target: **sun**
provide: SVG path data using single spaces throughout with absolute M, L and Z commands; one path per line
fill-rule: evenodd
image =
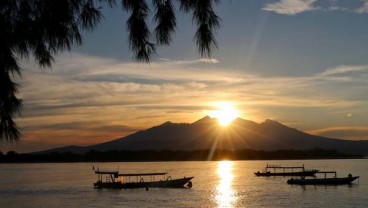
M 210 113 L 210 117 L 215 118 L 216 118 L 221 126 L 228 126 L 232 121 L 236 119 L 239 115 L 238 111 L 236 110 L 232 104 L 228 103 L 221 103 L 216 105 L 218 109 L 213 111 Z

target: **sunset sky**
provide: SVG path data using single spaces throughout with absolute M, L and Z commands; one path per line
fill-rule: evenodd
M 267 119 L 273 119 L 291 127 L 317 135 L 356 140 L 368 140 L 368 0 L 224 0 L 215 8 L 222 20 L 220 29 L 216 35 L 219 47 L 210 59 L 201 59 L 197 53 L 193 37 L 195 28 L 188 14 L 177 13 L 178 26 L 172 45 L 159 49 L 151 64 L 140 64 L 132 61 L 132 54 L 129 50 L 125 22 L 128 16 L 120 9 L 103 8 L 104 18 L 94 32 L 84 33 L 84 44 L 55 57 L 55 63 L 52 69 L 39 69 L 32 59 L 22 61 L 23 79 L 17 79 L 20 86 L 19 97 L 23 99 L 24 105 L 23 113 L 17 120 L 24 136 L 18 144 L 0 143 L 0 151 L 5 152 L 12 150 L 19 152 L 28 152 L 69 145 L 88 145 L 112 140 L 169 121 L 180 123 L 191 123 L 205 116 L 215 109 L 218 103 L 231 103 L 238 111 L 241 118 L 261 122 Z

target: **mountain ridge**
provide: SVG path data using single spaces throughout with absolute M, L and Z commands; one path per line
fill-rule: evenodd
M 309 134 L 294 128 L 289 127 L 277 121 L 268 119 L 261 123 L 258 123 L 240 118 L 235 119 L 228 127 L 221 127 L 218 123 L 217 119 L 206 116 L 192 123 L 175 123 L 167 121 L 157 126 L 142 130 L 121 138 L 98 144 L 87 146 L 76 146 L 72 145 L 38 152 L 35 152 L 39 154 L 54 152 L 61 152 L 84 153 L 92 150 L 97 151 L 102 151 L 123 150 L 130 151 L 153 150 L 199 150 L 215 148 L 219 149 L 230 150 L 250 149 L 270 151 L 274 150 L 287 149 L 305 150 L 317 148 L 326 149 L 335 149 L 343 153 L 356 153 L 368 155 L 368 141 L 355 141 L 324 137 Z

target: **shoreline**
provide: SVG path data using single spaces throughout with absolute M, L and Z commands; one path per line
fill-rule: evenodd
M 162 151 L 151 150 L 141 151 L 110 151 L 106 152 L 90 151 L 84 154 L 80 154 L 67 152 L 63 153 L 55 152 L 44 154 L 29 154 L 25 153 L 19 154 L 15 152 L 9 152 L 5 155 L 0 155 L 0 163 L 63 163 L 86 162 L 164 162 L 187 161 L 216 161 L 229 160 L 233 161 L 280 160 L 320 160 L 327 159 L 331 160 L 336 159 L 368 159 L 366 156 L 346 153 L 341 153 L 335 150 L 314 149 L 310 150 L 280 150 L 274 151 L 252 150 L 240 150 L 236 151 L 220 150 L 213 151 L 209 150 L 179 151 L 162 150 Z

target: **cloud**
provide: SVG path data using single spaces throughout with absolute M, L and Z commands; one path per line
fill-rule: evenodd
M 164 58 L 158 58 L 159 61 L 170 61 L 172 59 Z
M 250 74 L 213 64 L 217 60 L 170 60 L 153 62 L 149 65 L 140 64 L 78 54 L 58 56 L 52 71 L 44 71 L 34 68 L 35 64 L 29 63 L 24 63 L 23 80 L 19 80 L 20 88 L 20 96 L 24 102 L 24 109 L 21 117 L 17 118 L 18 124 L 23 130 L 25 144 L 35 150 L 31 142 L 44 142 L 40 147 L 60 146 L 73 144 L 86 145 L 112 140 L 132 133 L 137 129 L 144 129 L 170 120 L 174 122 L 191 122 L 206 115 L 206 110 L 211 109 L 211 103 L 222 101 L 235 101 L 249 120 L 263 120 L 270 117 L 282 118 L 304 123 L 313 122 L 316 117 L 321 118 L 327 114 L 329 121 L 334 122 L 346 115 L 354 108 L 354 120 L 366 112 L 366 105 L 368 94 L 366 88 L 368 80 L 365 72 L 368 66 L 339 66 L 328 69 L 321 73 L 303 77 L 264 77 Z M 306 116 L 300 117 L 300 112 L 308 112 Z M 334 112 L 344 112 L 342 115 Z M 306 117 L 311 117 L 309 121 Z
M 121 62 L 76 54 L 72 60 L 68 57 L 60 56 L 52 72 L 43 72 L 26 70 L 22 84 L 21 95 L 25 102 L 28 116 L 37 116 L 63 113 L 68 114 L 78 110 L 85 111 L 92 108 L 122 106 L 138 106 L 148 103 L 154 104 L 159 103 L 172 104 L 174 99 L 178 102 L 191 103 L 187 101 L 204 100 L 213 100 L 219 97 L 234 97 L 246 95 L 248 103 L 254 105 L 303 106 L 319 107 L 328 106 L 345 106 L 354 105 L 354 100 L 341 100 L 345 94 L 342 89 L 339 96 L 335 98 L 324 85 L 330 85 L 338 88 L 342 87 L 341 82 L 350 82 L 355 80 L 351 78 L 347 79 L 335 79 L 333 76 L 367 70 L 368 66 L 341 66 L 329 69 L 322 73 L 309 77 L 263 77 L 240 74 L 227 69 L 204 68 L 200 65 L 191 65 L 198 60 L 190 61 L 177 61 L 153 62 L 148 66 Z M 303 94 L 299 93 L 303 88 Z M 214 59 L 209 62 L 216 62 Z
M 2 153 L 6 153 L 9 151 L 14 151 L 20 153 L 24 153 L 33 152 L 50 149 L 53 148 L 67 146 L 65 145 L 56 144 L 51 141 L 31 141 L 24 139 L 20 141 L 22 142 L 14 143 L 2 143 L 1 147 L 1 151 Z
M 355 12 L 359 14 L 363 14 L 368 13 L 368 0 L 364 0 L 363 3 L 364 4 L 360 7 L 356 9 L 355 8 Z
M 314 135 L 326 136 L 327 137 L 344 139 L 357 140 L 368 140 L 368 127 L 364 126 L 363 127 L 349 126 L 345 126 L 341 127 L 333 127 L 321 129 L 311 130 L 307 132 Z
M 277 2 L 265 4 L 262 10 L 267 11 L 274 12 L 279 14 L 290 15 L 294 15 L 305 12 L 310 11 L 316 10 L 318 8 L 314 5 L 317 0 L 280 0 Z
M 327 3 L 321 4 L 317 6 L 316 4 L 318 0 L 278 0 L 277 2 L 265 4 L 262 9 L 263 10 L 285 15 L 294 15 L 305 12 L 318 10 L 325 12 L 346 12 L 360 14 L 364 14 L 368 13 L 368 0 L 359 0 L 363 3 L 358 7 L 356 7 L 355 2 L 351 0 L 352 4 L 347 4 L 342 1 L 335 0 L 331 0 Z
M 202 58 L 198 60 L 200 61 L 198 62 L 202 62 L 212 64 L 216 64 L 220 63 L 218 59 L 212 58 Z
M 368 71 L 368 65 L 344 65 L 333 68 L 330 68 L 320 74 L 324 76 L 339 75 L 351 73 L 361 72 Z
M 326 10 L 331 11 L 348 11 L 347 8 L 344 8 L 336 6 L 331 6 Z
M 344 11 L 346 12 L 351 11 L 350 9 L 345 6 L 347 5 L 341 5 L 341 2 L 338 0 L 329 0 L 329 4 L 331 4 L 326 7 L 328 8 L 323 8 L 320 10 L 325 11 L 332 11 L 330 12 L 339 11 Z

